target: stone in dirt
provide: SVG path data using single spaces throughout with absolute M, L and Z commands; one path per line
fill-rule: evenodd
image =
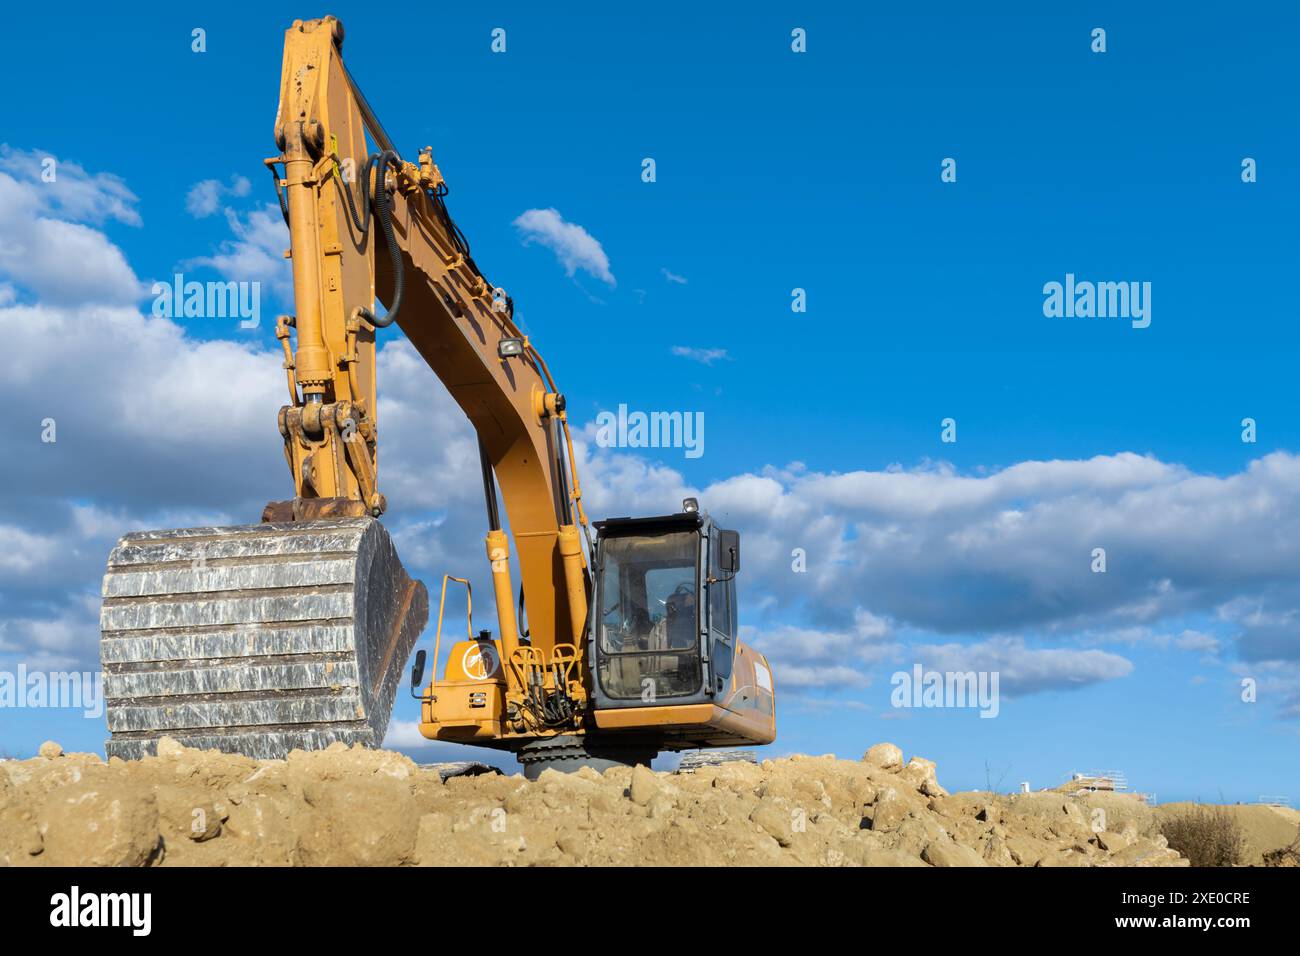
M 863 756 L 863 762 L 883 770 L 901 770 L 903 766 L 903 754 L 900 748 L 891 743 L 879 743 L 869 748 Z

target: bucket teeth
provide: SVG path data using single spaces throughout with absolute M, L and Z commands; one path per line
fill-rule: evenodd
M 154 753 L 158 739 L 169 735 L 187 746 L 245 754 L 257 758 L 283 758 L 291 749 L 320 749 L 334 742 L 379 746 L 384 737 L 404 665 L 429 617 L 425 585 L 408 577 L 382 524 L 370 517 L 276 524 L 139 532 L 125 535 L 111 554 L 103 584 L 101 647 L 109 732 L 106 754 L 131 759 Z

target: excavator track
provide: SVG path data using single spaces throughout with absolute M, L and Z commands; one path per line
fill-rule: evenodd
M 292 749 L 317 750 L 335 742 L 379 747 L 384 737 L 404 665 L 429 616 L 425 585 L 407 576 L 386 529 L 371 517 L 138 532 L 124 536 L 111 554 L 102 587 L 101 646 L 109 735 L 106 754 L 130 760 L 154 753 L 160 737 L 170 736 L 187 746 L 244 754 L 258 758 L 283 758 Z

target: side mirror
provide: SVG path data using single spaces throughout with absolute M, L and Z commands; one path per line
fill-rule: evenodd
M 740 569 L 740 538 L 739 533 L 735 531 L 719 530 L 719 551 L 721 570 L 730 573 L 737 573 Z
M 412 695 L 419 699 L 418 691 L 421 689 L 426 665 L 426 651 L 422 649 L 417 651 L 411 674 L 411 689 Z

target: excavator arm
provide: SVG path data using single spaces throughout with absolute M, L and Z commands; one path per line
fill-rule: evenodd
M 291 402 L 279 415 L 297 500 L 273 507 L 273 516 L 381 513 L 386 504 L 376 485 L 375 329 L 395 322 L 469 418 L 478 436 L 489 497 L 489 554 L 495 569 L 509 573 L 508 543 L 495 516 L 493 478 L 499 485 L 521 572 L 533 647 L 548 656 L 556 644 L 580 644 L 586 617 L 587 571 L 574 514 L 582 510 L 563 400 L 538 351 L 513 322 L 513 301 L 484 277 L 447 210 L 445 182 L 427 147 L 413 164 L 402 160 L 342 62 L 342 26 L 335 18 L 296 22 L 287 32 L 275 137 L 283 153 L 267 162 L 277 176 L 290 231 L 296 316 L 280 324 L 296 329 L 296 348 L 284 338 Z M 497 607 L 507 659 L 516 641 L 508 576 L 504 601 Z M 388 309 L 381 319 L 374 314 L 376 296 Z M 367 131 L 376 142 L 376 151 L 367 153 Z

